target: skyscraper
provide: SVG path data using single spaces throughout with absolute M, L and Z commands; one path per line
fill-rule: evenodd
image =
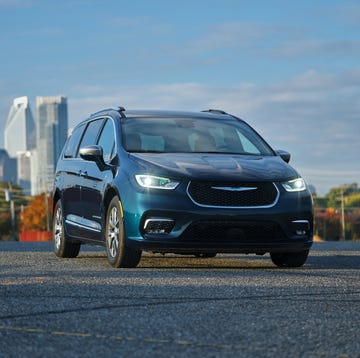
M 17 181 L 19 185 L 27 195 L 31 193 L 31 162 L 32 152 L 30 151 L 19 152 L 17 154 Z
M 50 190 L 57 161 L 61 153 L 62 148 L 67 138 L 68 125 L 67 106 L 67 101 L 66 97 L 60 96 L 54 96 L 50 97 L 36 97 L 37 117 L 37 153 L 35 157 L 37 158 L 37 174 L 35 177 L 36 183 L 36 189 L 32 191 L 37 194 L 42 192 L 46 192 Z
M 13 182 L 17 182 L 22 188 L 28 190 L 30 185 L 28 179 L 31 175 L 30 170 L 30 166 L 22 166 L 20 173 L 17 173 L 17 158 L 19 153 L 27 152 L 33 150 L 36 145 L 36 135 L 35 124 L 30 107 L 28 97 L 24 96 L 24 97 L 15 98 L 9 112 L 4 131 L 4 147 L 10 158 L 6 162 L 6 174 L 3 179 L 8 178 L 6 180 Z
M 14 99 L 13 104 L 10 110 L 7 120 L 4 132 L 4 146 L 11 158 L 16 158 L 19 151 L 28 151 L 34 149 L 36 145 L 36 134 L 35 125 L 29 104 L 28 97 L 25 96 Z
M 17 170 L 16 166 L 17 162 L 15 158 L 10 158 L 6 150 L 4 149 L 0 149 L 0 181 L 10 182 L 15 183 L 17 179 Z

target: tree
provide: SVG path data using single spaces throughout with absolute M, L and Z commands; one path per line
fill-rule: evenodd
M 23 211 L 20 216 L 20 230 L 21 232 L 25 231 L 34 230 L 44 231 L 47 230 L 47 215 L 50 215 L 50 212 L 47 213 L 46 202 L 48 199 L 48 208 L 52 208 L 49 202 L 49 198 L 46 199 L 45 193 L 40 195 L 34 196 L 32 200 L 29 204 Z
M 27 205 L 29 198 L 23 194 L 22 189 L 18 185 L 10 183 L 4 182 L 0 182 L 0 240 L 10 240 L 12 228 L 11 223 L 11 218 L 10 203 L 8 199 L 12 200 L 14 204 L 15 227 L 14 234 L 17 238 L 17 225 L 20 212 L 23 206 Z M 8 195 L 5 194 L 7 191 Z
M 327 195 L 328 201 L 327 207 L 335 207 L 339 206 L 339 202 L 341 201 L 341 197 L 342 195 L 345 197 L 350 195 L 353 193 L 359 192 L 358 186 L 357 183 L 345 184 L 339 187 L 333 188 L 330 191 Z
M 328 208 L 324 211 L 318 211 L 320 210 L 315 211 L 315 233 L 321 237 L 326 240 L 334 240 L 336 241 L 340 239 L 341 233 L 340 214 L 333 208 Z
M 317 234 L 326 240 L 338 240 L 344 236 L 348 240 L 358 240 L 360 237 L 360 190 L 357 184 L 353 183 L 354 184 L 347 184 L 331 189 L 327 195 L 323 197 L 318 197 L 314 196 L 315 218 L 315 233 Z
M 360 190 L 359 192 L 353 193 L 348 196 L 345 200 L 345 202 L 346 206 L 351 207 L 360 207 Z

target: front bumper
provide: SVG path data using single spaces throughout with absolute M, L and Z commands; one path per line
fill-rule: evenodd
M 196 242 L 198 241 L 184 243 L 175 240 L 169 241 L 148 241 L 131 239 L 126 242 L 129 247 L 145 251 L 164 253 L 194 254 L 199 253 L 234 253 L 255 254 L 262 255 L 269 252 L 276 253 L 281 253 L 298 252 L 310 249 L 312 245 L 312 240 L 303 240 L 295 242 L 259 243 L 242 243 L 240 242 L 236 243 L 216 242 L 210 243 Z
M 288 193 L 280 191 L 279 199 L 274 206 L 263 208 L 231 208 L 201 207 L 192 202 L 183 189 L 168 191 L 161 190 L 148 192 L 144 191 L 135 193 L 135 197 L 129 197 L 128 203 L 123 202 L 124 210 L 124 219 L 127 246 L 141 250 L 157 252 L 196 253 L 206 252 L 221 253 L 254 253 L 263 254 L 267 252 L 291 252 L 302 251 L 310 248 L 312 244 L 313 230 L 313 216 L 311 195 L 306 191 L 298 193 Z

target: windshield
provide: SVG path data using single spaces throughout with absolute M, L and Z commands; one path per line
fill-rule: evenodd
M 152 152 L 167 153 L 171 152 L 192 153 L 219 153 L 257 155 L 274 155 L 273 151 L 252 128 L 242 121 L 230 120 L 222 120 L 198 118 L 126 118 L 122 124 L 122 128 L 124 148 L 130 152 Z

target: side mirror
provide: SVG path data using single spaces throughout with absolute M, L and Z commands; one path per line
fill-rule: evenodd
M 292 155 L 288 152 L 283 150 L 277 150 L 275 151 L 277 155 L 281 157 L 286 163 L 289 163 L 291 156 Z
M 92 161 L 96 163 L 99 167 L 100 169 L 105 167 L 105 163 L 103 157 L 103 150 L 101 146 L 97 145 L 92 145 L 81 148 L 79 152 L 81 158 L 88 161 Z

